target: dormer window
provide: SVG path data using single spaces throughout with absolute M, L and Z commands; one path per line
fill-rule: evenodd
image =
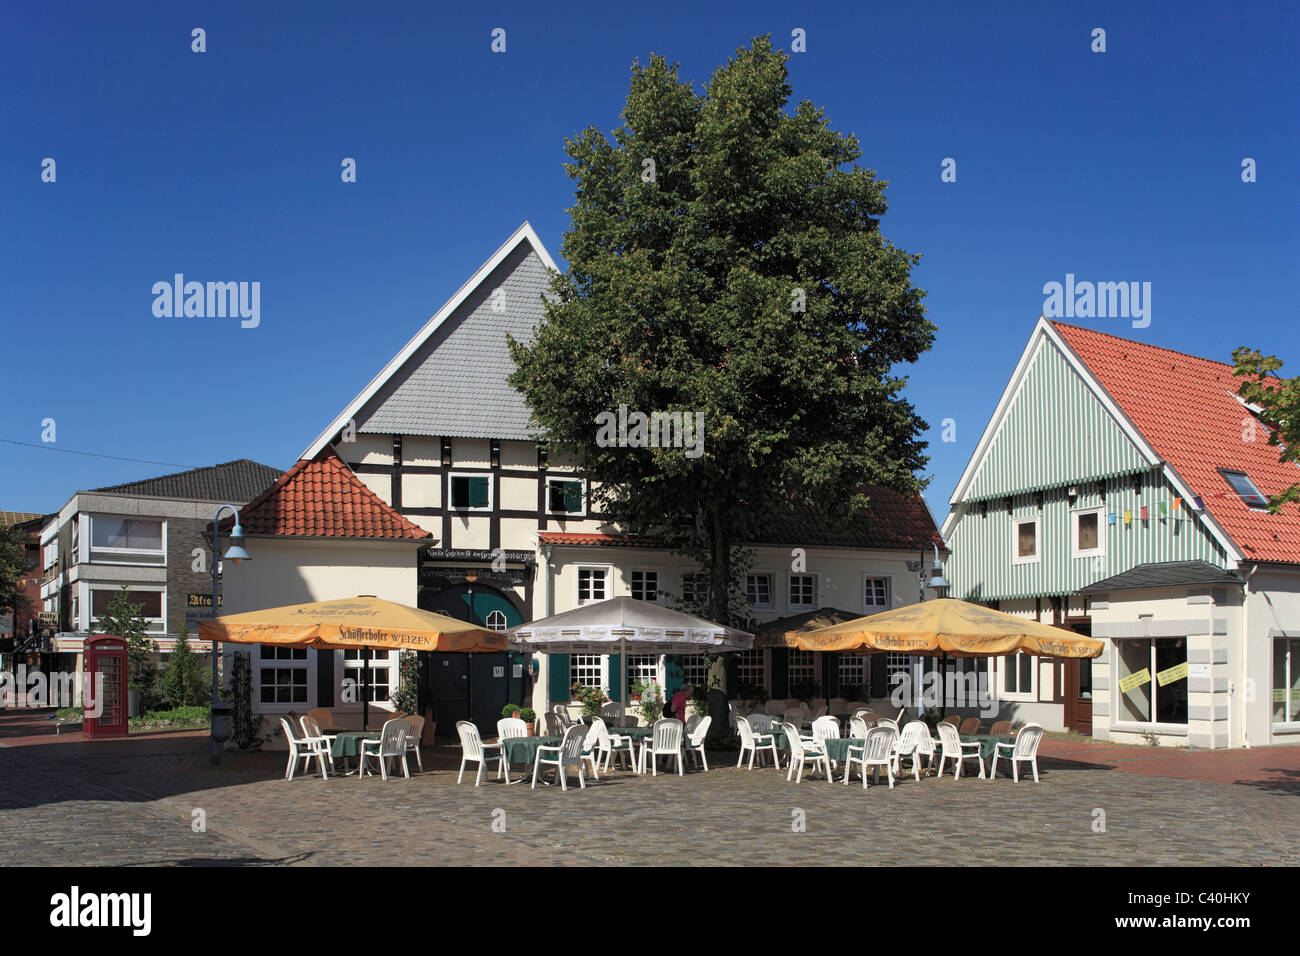
M 1266 509 L 1269 501 L 1258 489 L 1244 472 L 1232 471 L 1220 469 L 1220 473 L 1242 501 L 1252 509 Z

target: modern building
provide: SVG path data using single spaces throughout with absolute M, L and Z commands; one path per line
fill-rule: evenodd
M 114 596 L 125 586 L 132 602 L 140 605 L 161 654 L 169 654 L 183 628 L 196 638 L 199 619 L 211 616 L 211 524 L 216 508 L 223 503 L 243 505 L 282 474 L 278 469 L 245 459 L 74 494 L 57 514 L 47 517 L 40 534 L 42 581 L 39 590 L 44 612 L 53 618 L 55 631 L 53 650 L 79 669 L 85 637 Z M 207 647 L 195 644 L 196 652 L 206 653 Z
M 1003 704 L 1017 717 L 1114 741 L 1218 748 L 1300 741 L 1300 513 L 1293 505 L 1277 515 L 1266 510 L 1267 499 L 1300 480 L 1300 468 L 1281 461 L 1267 424 L 1236 395 L 1238 381 L 1227 364 L 1040 318 L 952 497 L 943 533 L 954 553 L 946 571 L 953 595 L 1106 639 L 1105 653 L 1094 661 L 1073 662 L 1023 657 L 986 663 Z
M 633 540 L 610 527 L 593 505 L 588 482 L 565 456 L 535 439 L 526 402 L 505 380 L 513 368 L 505 335 L 527 342 L 543 318 L 542 297 L 555 263 L 527 222 L 519 228 L 305 449 L 298 464 L 240 514 L 251 561 L 227 571 L 224 596 L 229 612 L 367 594 L 450 614 L 498 630 L 622 594 L 667 603 L 690 596 L 694 567 L 652 542 Z M 920 594 L 919 570 L 940 540 L 925 503 L 877 490 L 867 518 L 850 528 L 827 529 L 810 522 L 774 518 L 771 535 L 755 544 L 759 561 L 747 580 L 754 617 L 760 621 L 830 605 L 866 612 L 916 600 Z M 683 680 L 703 682 L 703 661 L 650 656 L 623 661 L 609 656 L 434 654 L 424 660 L 420 707 L 432 704 L 442 733 L 467 716 L 490 728 L 507 699 L 541 708 L 569 698 L 573 683 L 618 687 L 618 667 L 627 666 L 630 680 L 654 678 L 670 692 Z M 350 689 L 360 661 L 354 652 L 254 648 L 252 692 L 255 710 L 268 717 L 325 705 L 345 712 L 361 709 Z M 822 661 L 761 648 L 740 661 L 737 679 L 781 692 L 805 676 L 822 674 Z M 396 681 L 396 654 L 376 654 L 373 706 L 389 710 Z M 864 684 L 871 667 L 861 657 L 831 667 L 837 682 Z M 791 558 L 793 548 L 806 549 L 806 567 Z M 250 652 L 230 645 L 227 654 Z

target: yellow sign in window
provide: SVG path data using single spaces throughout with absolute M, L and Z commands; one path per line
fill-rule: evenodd
M 1156 678 L 1159 686 L 1163 686 L 1186 678 L 1188 673 L 1188 664 L 1185 662 L 1157 673 Z
M 1151 675 L 1148 668 L 1144 668 L 1140 671 L 1132 674 L 1120 680 L 1119 686 L 1122 693 L 1129 693 L 1138 688 L 1150 683 L 1151 679 Z

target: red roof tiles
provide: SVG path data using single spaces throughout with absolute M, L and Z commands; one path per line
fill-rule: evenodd
M 920 551 L 936 544 L 941 551 L 946 549 L 927 506 L 919 495 L 906 496 L 884 488 L 869 487 L 863 489 L 870 499 L 864 513 L 854 521 L 830 525 L 805 512 L 771 516 L 765 525 L 765 530 L 746 544 L 803 547 L 837 547 L 882 550 Z M 628 535 L 593 533 L 541 532 L 540 541 L 551 544 L 620 547 L 660 547 L 656 542 Z
M 1233 491 L 1217 469 L 1244 472 L 1264 495 L 1275 495 L 1300 479 L 1300 469 L 1279 459 L 1279 446 L 1268 445 L 1268 432 L 1234 396 L 1239 382 L 1232 372 L 1233 366 L 1057 322 L 1054 327 L 1164 461 L 1173 467 L 1248 560 L 1300 563 L 1300 510 L 1291 505 L 1277 515 L 1249 508 Z
M 369 489 L 333 451 L 325 451 L 315 459 L 302 459 L 240 511 L 241 525 L 246 534 L 259 535 L 402 539 L 419 540 L 432 538 L 432 534 L 406 519 Z M 233 516 L 221 522 L 224 530 L 233 524 Z

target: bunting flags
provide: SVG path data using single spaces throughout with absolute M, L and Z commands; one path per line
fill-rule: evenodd
M 1140 516 L 1142 521 L 1147 521 L 1149 516 L 1148 513 L 1148 507 L 1144 505 L 1140 507 Z
M 1124 522 L 1126 526 L 1131 524 L 1132 518 L 1132 511 L 1127 509 L 1124 512 Z

